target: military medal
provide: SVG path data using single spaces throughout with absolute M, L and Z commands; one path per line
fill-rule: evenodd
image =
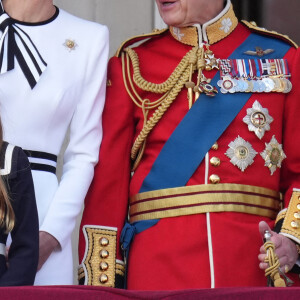
M 266 147 L 264 151 L 261 154 L 261 155 L 265 161 L 265 166 L 269 168 L 272 176 L 277 169 L 277 167 L 281 167 L 282 162 L 286 157 L 285 153 L 283 152 L 282 145 L 278 143 L 274 135 L 271 140 L 268 144 L 266 142 Z
M 225 76 L 223 79 L 218 81 L 217 84 L 221 89 L 221 92 L 224 94 L 229 92 L 230 93 L 234 93 L 236 91 L 235 88 L 237 85 L 237 81 L 232 78 L 229 76 Z
M 292 88 L 292 84 L 289 79 L 290 75 L 286 59 L 221 59 L 218 60 L 220 72 L 220 80 L 218 81 L 218 85 L 221 89 L 222 93 L 248 92 L 266 93 L 275 92 L 286 93 L 290 92 Z
M 270 125 L 273 121 L 273 119 L 269 114 L 268 109 L 262 107 L 260 103 L 256 100 L 253 104 L 252 108 L 248 108 L 247 111 L 247 115 L 243 118 L 243 122 L 247 124 L 248 126 L 249 131 L 254 132 L 256 136 L 260 139 L 264 136 L 265 132 L 270 130 Z
M 272 91 L 274 89 L 275 85 L 272 79 L 268 78 L 263 78 L 262 81 L 265 87 L 264 90 L 264 92 L 268 92 L 267 93 Z
M 254 158 L 257 154 L 257 152 L 252 148 L 251 144 L 239 136 L 234 140 L 234 141 L 229 144 L 229 147 L 225 154 L 230 158 L 230 162 L 234 165 L 238 167 L 242 172 L 250 165 L 254 162 Z

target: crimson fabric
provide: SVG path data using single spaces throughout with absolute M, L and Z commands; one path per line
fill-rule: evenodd
M 209 166 L 208 175 L 217 174 L 221 179 L 221 183 L 232 183 L 258 186 L 285 192 L 285 206 L 288 205 L 293 187 L 300 187 L 300 162 L 298 150 L 300 146 L 300 132 L 297 126 L 300 112 L 300 90 L 297 81 L 299 77 L 299 53 L 292 46 L 285 56 L 288 61 L 294 87 L 291 93 L 287 95 L 280 93 L 254 93 L 218 141 L 219 149 L 209 151 L 209 157 L 218 156 L 222 162 L 219 167 Z M 107 99 L 103 116 L 104 135 L 100 151 L 100 162 L 95 170 L 95 176 L 87 197 L 85 209 L 82 220 L 82 226 L 86 224 L 117 227 L 119 235 L 127 215 L 128 197 L 138 193 L 144 180 L 165 143 L 188 110 L 187 92 L 184 88 L 148 137 L 144 157 L 131 179 L 130 174 L 130 150 L 134 140 L 142 128 L 144 122 L 141 109 L 134 105 L 127 93 L 124 85 L 120 58 L 115 57 L 110 60 L 108 71 L 108 78 L 112 84 L 107 88 Z M 211 288 L 211 273 L 209 256 L 207 218 L 205 214 L 194 215 L 163 219 L 156 225 L 135 236 L 130 252 L 128 272 L 128 288 L 136 290 L 152 290 L 198 288 Z M 258 216 L 241 213 L 210 213 L 210 220 L 215 286 L 220 287 L 249 286 L 265 286 L 264 272 L 258 268 L 258 254 L 262 241 L 258 229 L 258 221 L 265 220 L 272 228 L 274 220 Z M 152 39 L 135 48 L 139 58 L 141 73 L 144 78 L 151 82 L 160 83 L 165 81 L 191 47 L 175 40 L 168 31 Z M 253 164 L 243 172 L 231 163 L 225 153 L 230 143 L 239 136 L 249 142 L 258 154 Z M 256 99 L 267 110 L 274 120 L 271 125 L 271 130 L 266 132 L 261 140 L 248 130 L 248 126 L 242 120 L 247 114 L 247 109 L 252 107 Z M 251 34 L 251 30 L 240 23 L 230 35 L 210 47 L 216 58 L 227 58 Z M 260 154 L 274 135 L 283 147 L 287 157 L 282 166 L 272 176 Z M 186 185 L 193 185 L 205 184 L 205 164 L 203 161 Z M 142 99 L 156 100 L 160 96 L 137 89 Z M 85 242 L 81 232 L 79 253 L 81 262 L 85 249 Z M 206 77 L 211 78 L 215 75 L 215 71 L 205 72 Z M 118 259 L 122 259 L 119 244 L 116 252 Z M 195 130 L 210 130 L 205 128 L 195 128 Z M 253 44 L 253 49 L 259 45 Z M 300 283 L 297 277 L 295 282 Z
M 291 299 L 299 299 L 300 288 L 231 288 L 205 289 L 174 291 L 158 291 L 154 292 L 148 291 L 127 291 L 109 288 L 84 286 L 80 287 L 76 286 L 54 286 L 52 287 L 22 287 L 0 288 L 1 300 L 81 300 L 85 299 L 92 300 L 102 300 L 143 299 L 164 299 L 181 300 L 179 299 L 192 300 L 204 299 L 223 300 L 235 300 L 240 299 L 244 300 L 261 299 L 270 299 L 274 300 Z

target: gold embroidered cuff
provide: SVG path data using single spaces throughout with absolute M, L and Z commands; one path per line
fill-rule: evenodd
M 285 218 L 286 214 L 286 209 L 282 210 L 278 213 L 278 214 L 276 218 L 275 223 L 276 224 Z
M 83 227 L 83 230 L 86 242 L 86 249 L 84 257 L 82 263 L 84 274 L 79 270 L 79 279 L 82 279 L 83 275 L 85 277 L 84 284 L 87 285 L 115 287 L 116 261 L 117 230 L 117 228 L 107 227 L 93 226 L 87 225 Z
M 295 241 L 295 242 L 299 244 L 300 242 L 300 191 L 294 191 L 290 200 L 290 202 L 287 210 L 286 213 L 281 231 L 281 233 Z

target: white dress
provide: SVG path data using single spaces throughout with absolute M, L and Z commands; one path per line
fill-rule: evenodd
M 108 56 L 108 30 L 105 26 L 77 18 L 58 8 L 55 16 L 46 22 L 38 23 L 26 23 L 18 22 L 17 25 L 27 33 L 48 65 L 35 87 L 31 89 L 17 62 L 13 70 L 0 75 L 0 108 L 5 140 L 24 149 L 45 152 L 58 155 L 60 151 L 67 132 L 70 126 L 70 140 L 64 155 L 63 174 L 59 185 L 55 174 L 45 171 L 32 171 L 34 181 L 39 217 L 40 230 L 48 232 L 58 240 L 60 245 L 51 255 L 37 275 L 35 285 L 57 285 L 73 283 L 73 267 L 71 243 L 71 234 L 74 228 L 76 219 L 81 210 L 84 199 L 94 173 L 94 166 L 98 160 L 98 153 L 102 135 L 101 116 L 105 98 L 106 78 L 106 71 Z M 40 159 L 31 159 L 36 163 L 48 163 Z

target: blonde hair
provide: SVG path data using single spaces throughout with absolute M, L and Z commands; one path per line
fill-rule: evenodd
M 15 216 L 9 197 L 6 187 L 3 181 L 2 176 L 0 176 L 0 227 L 5 229 L 5 233 L 7 233 L 11 232 L 14 227 L 15 223 Z M 0 149 L 2 148 L 3 142 L 3 136 L 1 120 L 0 121 Z

